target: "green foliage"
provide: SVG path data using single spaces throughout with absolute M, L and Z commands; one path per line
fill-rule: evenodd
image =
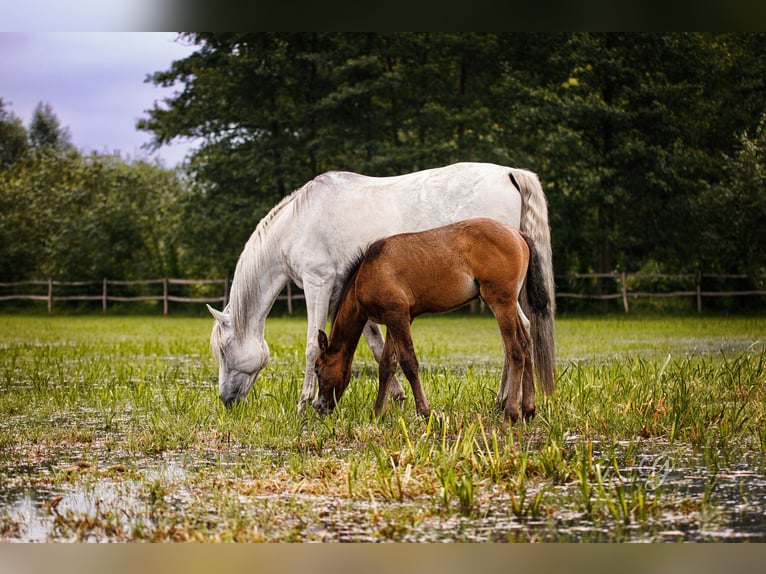
M 157 85 L 182 87 L 177 97 L 151 110 L 138 126 L 153 133 L 157 146 L 183 136 L 201 138 L 203 143 L 190 162 L 196 206 L 225 222 L 228 240 L 221 231 L 215 249 L 230 268 L 255 221 L 279 198 L 324 170 L 343 169 L 376 175 L 390 175 L 465 160 L 489 161 L 531 168 L 541 174 L 549 201 L 557 272 L 637 270 L 649 260 L 675 272 L 737 267 L 763 271 L 764 238 L 757 231 L 737 236 L 726 254 L 717 249 L 718 228 L 763 229 L 740 213 L 739 196 L 721 213 L 715 193 L 741 176 L 742 133 L 755 129 L 763 108 L 766 72 L 762 57 L 766 36 L 759 34 L 495 34 L 413 33 L 385 34 L 293 33 L 220 34 L 188 33 L 183 38 L 200 47 L 195 54 L 150 77 Z M 214 223 L 200 221 L 203 229 L 215 230 Z
M 0 174 L 0 280 L 12 281 L 30 278 L 51 277 L 73 280 L 99 280 L 104 277 L 119 279 L 158 277 L 179 274 L 179 254 L 176 244 L 179 215 L 177 205 L 182 195 L 180 179 L 173 171 L 141 161 L 129 163 L 118 157 L 92 155 L 40 153 L 32 154 Z
M 763 197 L 766 186 L 766 114 L 763 114 L 755 130 L 742 132 L 738 138 L 737 145 L 731 157 L 726 157 L 724 175 L 719 185 L 707 186 L 700 195 L 700 210 L 703 214 L 705 224 L 704 233 L 705 238 L 703 256 L 709 267 L 714 265 L 723 272 L 756 274 L 762 273 L 766 256 L 766 202 Z
M 197 47 L 196 52 L 147 78 L 156 85 L 177 88 L 176 95 L 149 109 L 137 127 L 152 133 L 157 147 L 178 138 L 194 138 L 202 143 L 188 159 L 184 179 L 157 166 L 102 157 L 80 158 L 50 105 L 40 103 L 27 130 L 0 99 L 0 281 L 54 276 L 79 279 L 172 275 L 230 276 L 243 245 L 261 217 L 281 198 L 321 172 L 336 169 L 385 176 L 467 160 L 486 161 L 529 168 L 539 173 L 548 199 L 556 273 L 634 271 L 651 266 L 659 272 L 763 274 L 766 270 L 766 203 L 764 199 L 764 102 L 766 98 L 766 35 L 690 33 L 184 33 L 181 38 Z
M 21 159 L 27 151 L 28 147 L 27 136 L 27 132 L 19 118 L 12 112 L 5 109 L 5 103 L 0 97 L 0 170 L 6 169 Z
M 64 153 L 68 151 L 73 151 L 73 147 L 71 143 L 71 135 L 68 128 L 62 127 L 58 118 L 49 103 L 40 102 L 35 108 L 28 132 L 28 136 L 30 148 L 35 152 L 50 153 Z

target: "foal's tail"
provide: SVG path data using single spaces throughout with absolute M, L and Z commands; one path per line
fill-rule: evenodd
M 533 240 L 525 234 L 521 233 L 528 246 L 530 254 L 526 278 L 526 295 L 528 304 L 532 311 L 533 315 L 541 319 L 546 319 L 551 315 L 550 302 L 544 283 L 544 277 L 542 272 L 541 261 Z
M 528 273 L 526 294 L 522 296 L 522 307 L 527 313 L 531 322 L 535 368 L 538 380 L 546 394 L 550 394 L 554 391 L 555 373 L 555 331 L 554 327 L 555 305 L 555 293 L 550 232 L 546 199 L 540 182 L 536 174 L 526 170 L 511 168 L 509 176 L 514 186 L 519 190 L 522 200 L 520 229 L 527 237 L 530 248 L 530 264 Z M 533 291 L 540 305 L 543 293 L 547 302 L 545 313 L 537 313 L 533 299 Z

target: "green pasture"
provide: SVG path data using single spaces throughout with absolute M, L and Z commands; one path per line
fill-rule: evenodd
M 266 327 L 272 359 L 245 403 L 227 411 L 217 398 L 217 371 L 207 344 L 213 319 L 94 316 L 61 317 L 4 315 L 0 317 L 0 540 L 220 541 L 766 541 L 766 317 L 641 317 L 560 318 L 557 322 L 558 376 L 556 393 L 538 397 L 537 417 L 530 423 L 505 428 L 494 404 L 501 368 L 501 342 L 491 316 L 457 315 L 418 318 L 413 327 L 426 395 L 435 412 L 427 421 L 416 416 L 410 391 L 404 404 L 390 404 L 382 419 L 372 418 L 377 368 L 367 348 L 358 349 L 351 386 L 333 415 L 297 414 L 296 405 L 303 379 L 305 318 L 270 318 Z

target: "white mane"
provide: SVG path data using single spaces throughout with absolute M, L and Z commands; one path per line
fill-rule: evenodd
M 283 210 L 291 208 L 296 209 L 297 199 L 305 195 L 307 186 L 303 186 L 284 198 L 263 217 L 246 243 L 238 260 L 231 287 L 229 304 L 227 308 L 230 312 L 236 336 L 241 338 L 246 334 L 250 315 L 249 311 L 261 296 L 261 289 L 258 274 L 263 271 L 264 261 L 263 255 L 269 251 L 268 244 L 271 237 L 267 232 L 275 219 Z

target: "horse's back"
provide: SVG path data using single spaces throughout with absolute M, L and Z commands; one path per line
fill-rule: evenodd
M 417 231 L 475 217 L 493 217 L 517 228 L 520 224 L 521 196 L 510 173 L 520 170 L 495 164 L 463 162 L 399 175 L 377 177 L 342 171 L 325 172 L 304 185 L 305 198 L 315 200 L 314 209 L 329 210 L 342 214 L 346 222 L 352 223 L 354 219 L 374 219 L 373 226 L 384 225 L 388 231 L 379 237 L 407 231 Z

